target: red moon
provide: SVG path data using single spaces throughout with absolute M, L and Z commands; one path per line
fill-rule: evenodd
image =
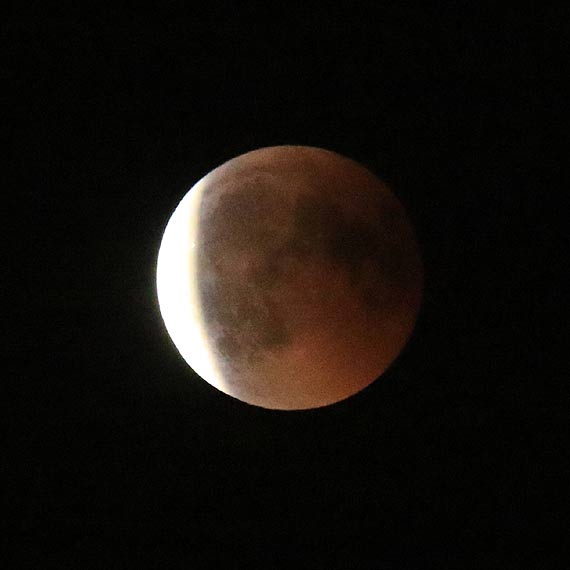
M 267 408 L 289 410 L 327 406 L 355 394 L 381 376 L 399 354 L 413 331 L 422 298 L 423 276 L 421 258 L 412 227 L 404 209 L 391 190 L 367 169 L 350 159 L 325 149 L 301 146 L 278 146 L 259 149 L 231 159 L 205 176 L 185 196 L 168 222 L 159 252 L 157 270 L 158 299 L 167 330 L 183 357 L 199 376 L 223 392 L 248 403 Z

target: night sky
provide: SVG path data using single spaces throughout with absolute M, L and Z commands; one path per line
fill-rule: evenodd
M 4 185 L 8 246 L 5 347 L 8 375 L 2 380 L 8 436 L 3 455 L 8 531 L 17 533 L 4 550 L 8 568 L 124 568 L 473 569 L 564 568 L 562 500 L 553 490 L 568 477 L 557 467 L 568 428 L 568 390 L 554 358 L 562 347 L 562 214 L 560 198 L 562 71 L 556 60 L 567 37 L 568 15 L 551 7 L 524 11 L 459 1 L 433 8 L 377 5 L 377 12 L 356 5 L 313 12 L 204 7 L 191 14 L 166 1 L 158 12 L 60 2 L 53 10 L 41 2 L 21 2 L 6 12 L 2 25 L 4 131 L 11 148 Z M 224 161 L 257 147 L 297 143 L 330 149 L 361 162 L 392 186 L 415 224 L 427 274 L 424 302 L 415 334 L 393 367 L 362 393 L 328 408 L 294 412 L 267 411 L 228 397 L 199 379 L 179 356 L 164 327 L 156 301 L 155 268 L 162 232 L 176 204 L 196 181 Z

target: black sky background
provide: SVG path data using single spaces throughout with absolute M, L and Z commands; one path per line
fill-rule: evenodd
M 562 69 L 555 62 L 567 42 L 566 13 L 553 7 L 524 11 L 459 1 L 434 8 L 379 5 L 376 12 L 356 5 L 316 12 L 209 6 L 189 13 L 168 2 L 155 11 L 65 3 L 54 9 L 29 1 L 8 9 L 2 25 L 6 111 L 3 128 L 12 149 L 6 185 L 8 261 L 6 403 L 7 529 L 18 534 L 5 551 L 9 567 L 62 568 L 222 568 L 433 569 L 564 568 L 562 498 L 552 490 L 568 480 L 557 467 L 568 428 L 566 387 L 555 357 L 562 347 L 562 201 L 558 198 L 561 157 Z M 268 411 L 228 398 L 197 378 L 180 358 L 163 327 L 155 293 L 155 265 L 162 232 L 177 202 L 198 179 L 226 160 L 253 149 L 276 144 L 303 144 L 329 148 L 363 163 L 392 185 L 414 221 L 426 266 L 426 294 L 417 330 L 403 354 L 384 376 L 360 394 L 328 408 L 299 412 Z

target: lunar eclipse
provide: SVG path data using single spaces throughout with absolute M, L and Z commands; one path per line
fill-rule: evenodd
M 403 207 L 390 188 L 359 163 L 328 150 L 302 146 L 277 146 L 252 151 L 226 162 L 205 176 L 185 195 L 168 222 L 159 251 L 157 267 L 157 287 L 160 309 L 168 332 L 183 358 L 199 376 L 220 390 L 247 403 L 267 408 L 288 410 L 313 408 L 332 404 L 357 393 L 381 376 L 399 355 L 413 331 L 421 301 L 423 282 L 422 262 L 412 226 Z

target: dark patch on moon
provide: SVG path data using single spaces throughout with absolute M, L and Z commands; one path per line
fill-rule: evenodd
M 204 325 L 215 345 L 215 349 L 224 361 L 237 368 L 240 363 L 254 363 L 266 350 L 272 350 L 290 343 L 285 318 L 274 308 L 272 300 L 272 289 L 279 281 L 279 266 L 274 255 L 279 248 L 278 238 L 280 234 L 270 227 L 280 205 L 271 189 L 259 183 L 221 194 L 215 207 L 208 211 L 207 207 L 203 209 L 204 217 L 200 224 L 198 262 L 199 289 Z
M 347 272 L 352 286 L 366 309 L 377 308 L 382 301 L 381 295 L 387 275 L 394 275 L 397 271 L 397 265 L 401 263 L 401 259 L 386 247 L 386 240 L 383 235 L 388 229 L 349 219 L 339 206 L 328 200 L 326 196 L 302 194 L 296 204 L 294 215 L 294 223 L 295 233 L 289 244 L 290 249 L 298 255 L 309 254 L 328 261 L 342 271 Z

